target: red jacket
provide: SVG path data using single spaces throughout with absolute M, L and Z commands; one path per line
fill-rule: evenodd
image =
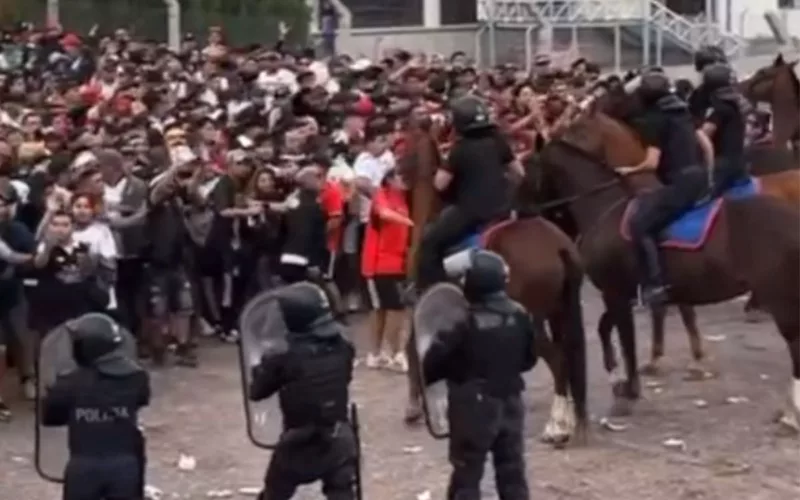
M 406 261 L 410 238 L 410 227 L 399 223 L 380 219 L 377 214 L 382 208 L 387 208 L 406 216 L 410 215 L 405 193 L 389 187 L 385 187 L 378 190 L 373 198 L 372 213 L 366 229 L 362 252 L 361 272 L 363 276 L 368 278 L 378 275 L 404 275 L 406 270 Z

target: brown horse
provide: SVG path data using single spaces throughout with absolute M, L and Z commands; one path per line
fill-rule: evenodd
M 800 170 L 796 169 L 787 170 L 785 166 L 762 168 L 759 183 L 762 194 L 779 199 L 800 210 Z M 689 379 L 705 379 L 711 374 L 704 366 L 705 353 L 697 324 L 696 315 L 692 307 L 687 305 L 678 305 L 679 312 L 688 335 L 693 359 L 688 368 Z M 624 121 L 630 121 L 640 112 L 639 103 L 632 99 L 619 88 L 603 95 L 596 103 L 598 107 L 611 116 Z M 664 354 L 664 326 L 666 309 L 660 308 L 650 311 L 653 329 L 653 340 L 651 346 L 651 357 L 649 362 L 643 366 L 643 373 L 656 376 L 660 371 L 660 362 Z M 745 308 L 747 322 L 756 322 L 767 316 L 765 312 L 760 311 L 756 300 L 751 296 Z M 601 339 L 608 339 L 613 325 L 606 314 L 601 317 L 598 328 Z M 773 150 L 773 153 L 783 153 L 789 158 L 789 162 L 795 162 L 788 150 Z M 610 164 L 614 166 L 628 165 L 632 163 L 614 163 L 615 158 L 609 158 Z M 632 161 L 637 164 L 644 156 L 644 147 L 641 148 L 641 156 Z M 616 159 L 627 162 L 631 161 L 630 157 Z M 615 360 L 611 359 L 607 363 L 615 366 Z
M 540 217 L 534 217 L 504 223 L 492 229 L 487 248 L 503 256 L 512 270 L 508 291 L 510 296 L 525 306 L 531 314 L 538 318 L 546 318 L 552 338 L 537 338 L 537 349 L 553 374 L 555 385 L 555 395 L 549 420 L 545 427 L 542 440 L 562 447 L 574 435 L 577 444 L 585 442 L 588 429 L 586 398 L 586 352 L 580 295 L 583 273 L 577 250 L 573 242 L 553 224 Z M 411 215 L 415 224 L 410 261 L 413 266 L 423 227 L 439 210 L 441 203 L 433 187 L 433 176 L 441 161 L 435 142 L 428 130 L 414 123 L 409 136 L 409 153 L 400 163 L 399 169 L 410 188 Z M 420 390 L 415 375 L 419 363 L 415 349 L 409 349 L 409 409 L 406 420 L 411 421 L 419 418 Z
M 779 53 L 772 65 L 761 68 L 748 78 L 743 80 L 739 84 L 739 88 L 748 99 L 755 103 L 762 102 L 770 105 L 773 117 L 773 143 L 776 149 L 794 149 L 795 159 L 800 158 L 800 81 L 795 71 L 798 60 L 789 62 L 785 61 L 783 55 Z
M 623 380 L 607 362 L 614 357 L 608 349 L 610 342 L 603 342 L 604 358 L 612 375 L 615 413 L 629 413 L 632 402 L 640 397 L 640 382 L 637 367 L 636 343 L 631 301 L 636 295 L 638 279 L 632 246 L 620 234 L 620 226 L 627 203 L 632 197 L 659 185 L 654 175 L 648 171 L 620 179 L 609 165 L 636 165 L 644 156 L 644 149 L 633 131 L 621 122 L 599 112 L 590 112 L 572 125 L 562 138 L 547 145 L 537 160 L 530 165 L 527 188 L 542 198 L 566 202 L 582 236 L 579 247 L 590 279 L 602 293 L 608 315 L 606 320 L 618 328 L 625 365 L 626 376 Z M 756 196 L 749 199 L 736 201 L 725 200 L 704 246 L 696 252 L 661 248 L 672 302 L 688 306 L 722 302 L 750 290 L 756 295 L 774 320 L 789 348 L 792 365 L 792 402 L 782 421 L 797 431 L 800 408 L 800 320 L 797 314 L 797 305 L 800 301 L 800 237 L 796 229 L 800 223 L 800 212 L 768 196 Z

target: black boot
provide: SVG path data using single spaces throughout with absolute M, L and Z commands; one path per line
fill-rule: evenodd
M 642 295 L 642 301 L 647 305 L 651 307 L 656 307 L 664 305 L 667 301 L 667 288 L 664 284 L 658 245 L 654 238 L 647 236 L 643 236 L 637 243 L 637 254 L 643 280 Z

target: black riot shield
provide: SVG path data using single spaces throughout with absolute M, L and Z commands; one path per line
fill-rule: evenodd
M 255 402 L 250 400 L 249 395 L 253 368 L 259 364 L 264 356 L 275 355 L 286 352 L 288 348 L 287 339 L 288 332 L 276 297 L 286 287 L 279 287 L 259 294 L 251 299 L 244 307 L 239 318 L 240 341 L 239 345 L 241 376 L 248 436 L 255 446 L 272 450 L 277 444 L 282 432 L 282 414 L 280 410 L 277 393 L 265 400 Z M 308 283 L 302 282 L 291 286 L 313 286 Z
M 71 336 L 65 324 L 61 324 L 46 335 L 40 344 L 36 364 L 37 385 L 36 390 L 35 463 L 36 468 L 41 477 L 52 482 L 63 482 L 66 464 L 69 458 L 67 426 L 51 427 L 42 425 L 43 403 L 49 389 L 55 382 L 58 376 L 66 374 L 78 368 L 73 356 Z M 136 341 L 126 329 L 119 329 L 124 338 L 125 346 L 131 359 L 136 359 Z
M 444 439 L 448 437 L 449 429 L 447 418 L 447 392 L 446 383 L 442 381 L 429 385 L 424 379 L 422 368 L 425 355 L 435 337 L 451 330 L 454 325 L 465 318 L 468 310 L 468 303 L 459 287 L 449 283 L 440 283 L 430 288 L 419 300 L 413 309 L 412 324 L 412 332 L 419 361 L 419 370 L 418 375 L 423 396 L 422 401 L 428 430 L 433 437 L 439 439 Z

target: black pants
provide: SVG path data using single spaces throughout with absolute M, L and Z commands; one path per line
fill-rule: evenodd
M 497 492 L 500 500 L 528 500 L 530 496 L 526 478 L 523 444 L 524 406 L 519 394 L 496 399 L 470 387 L 453 388 L 452 384 L 449 388 L 449 406 L 448 410 L 450 429 L 449 456 L 453 468 L 447 494 L 447 500 L 481 500 L 480 486 L 487 454 L 491 452 L 495 471 Z
M 713 173 L 713 179 L 711 197 L 714 198 L 723 195 L 729 189 L 735 185 L 746 180 L 748 173 L 743 161 L 731 161 L 722 157 L 715 163 Z
M 72 457 L 66 469 L 63 496 L 63 500 L 138 500 L 144 497 L 142 475 L 143 461 L 134 455 L 124 455 L 116 457 Z
M 307 440 L 298 442 L 282 441 L 274 452 L 266 474 L 265 486 L 258 500 L 290 500 L 299 486 L 321 480 L 323 493 L 328 500 L 355 500 L 356 496 L 357 446 L 353 431 L 349 424 L 343 422 L 337 429 L 335 435 L 331 435 L 331 431 L 320 429 L 320 433 Z
M 418 274 L 418 288 L 422 290 L 445 279 L 442 263 L 446 249 L 457 243 L 488 220 L 467 214 L 460 208 L 452 205 L 445 208 L 431 224 L 424 231 L 420 245 Z
M 139 337 L 141 318 L 144 312 L 145 288 L 146 283 L 144 266 L 142 260 L 138 258 L 125 258 L 118 260 L 117 279 L 115 290 L 118 303 L 118 309 L 117 316 L 120 322 L 135 336 Z
M 691 167 L 686 169 L 675 178 L 674 182 L 644 196 L 639 202 L 639 206 L 631 221 L 630 228 L 632 238 L 636 247 L 638 260 L 641 267 L 642 278 L 649 284 L 661 284 L 661 267 L 658 261 L 658 247 L 659 233 L 677 218 L 691 208 L 707 192 L 708 186 L 706 171 L 700 167 Z

